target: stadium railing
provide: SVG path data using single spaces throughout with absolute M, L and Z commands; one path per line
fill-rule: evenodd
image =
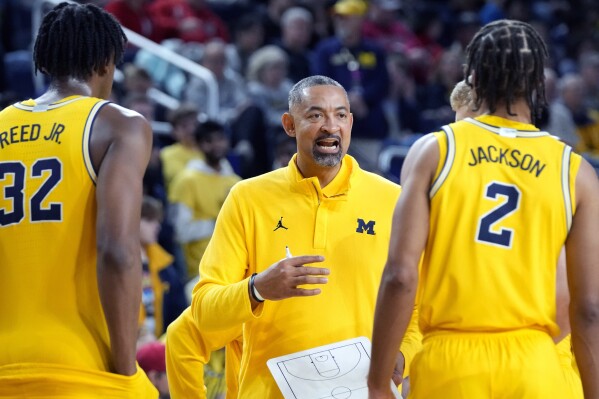
M 131 44 L 152 54 L 184 71 L 205 81 L 208 90 L 207 109 L 201 110 L 210 118 L 216 117 L 219 111 L 218 85 L 211 71 L 202 66 L 175 52 L 124 27 L 123 27 L 128 39 Z M 42 0 L 34 2 L 32 12 L 32 32 L 35 37 L 43 17 L 50 8 L 64 1 L 76 3 L 70 0 Z M 152 96 L 155 99 L 167 101 L 165 105 L 170 108 L 176 103 L 176 99 L 170 98 L 164 93 L 158 92 L 154 88 Z M 34 78 L 35 89 L 39 92 L 43 91 L 44 82 L 44 78 L 42 74 L 37 74 Z

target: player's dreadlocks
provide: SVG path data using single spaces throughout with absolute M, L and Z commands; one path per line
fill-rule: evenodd
M 112 61 L 116 63 L 121 61 L 127 39 L 120 25 L 113 16 L 93 4 L 79 5 L 64 2 L 52 9 L 43 19 L 36 40 L 34 48 L 34 56 L 35 70 L 48 75 L 53 79 L 62 80 L 68 78 L 83 80 L 89 79 L 94 72 L 99 72 Z
M 544 79 L 544 62 L 547 57 L 547 49 L 541 37 L 528 23 L 512 20 L 499 20 L 484 26 L 474 37 L 466 50 L 466 66 L 465 77 L 470 85 L 469 77 L 474 75 L 473 89 L 475 90 L 475 110 L 479 109 L 484 100 L 490 112 L 495 112 L 498 105 L 505 103 L 509 115 L 513 115 L 510 106 L 518 98 L 525 97 L 530 109 L 533 123 L 541 115 L 541 111 L 546 105 Z

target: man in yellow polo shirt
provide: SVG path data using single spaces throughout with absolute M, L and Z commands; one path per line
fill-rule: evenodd
M 353 120 L 346 91 L 335 80 L 321 76 L 312 76 L 297 83 L 289 93 L 289 111 L 281 117 L 286 133 L 296 139 L 298 151 L 287 167 L 239 183 L 233 187 L 220 212 L 212 239 L 200 263 L 200 280 L 193 293 L 192 313 L 200 331 L 219 331 L 243 325 L 243 354 L 241 360 L 238 396 L 244 398 L 282 398 L 281 394 L 266 365 L 268 359 L 359 336 L 370 337 L 375 300 L 390 237 L 391 217 L 400 187 L 374 174 L 362 170 L 354 159 L 346 154 L 349 145 Z M 407 366 L 421 343 L 416 328 L 401 347 Z M 293 254 L 301 256 L 286 256 L 286 246 Z

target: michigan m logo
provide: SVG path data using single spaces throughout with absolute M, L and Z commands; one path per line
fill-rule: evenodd
M 367 223 L 362 219 L 358 218 L 357 221 L 358 225 L 356 231 L 358 233 L 364 233 L 365 230 L 367 234 L 371 235 L 375 235 L 374 226 L 376 222 L 371 220 Z

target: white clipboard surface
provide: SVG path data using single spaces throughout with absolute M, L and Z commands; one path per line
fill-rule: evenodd
M 285 399 L 368 399 L 367 378 L 370 363 L 371 343 L 367 337 L 358 337 L 267 360 L 267 365 Z M 393 393 L 397 399 L 402 398 L 394 384 L 390 382 Z

